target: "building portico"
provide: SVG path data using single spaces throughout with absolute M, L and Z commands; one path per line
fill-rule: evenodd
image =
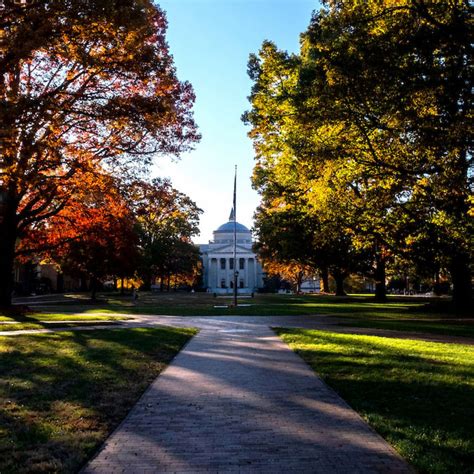
M 203 284 L 208 291 L 219 294 L 233 293 L 234 277 L 234 272 L 237 272 L 237 285 L 239 293 L 252 293 L 263 286 L 263 280 L 262 269 L 252 249 L 252 240 L 250 230 L 240 223 L 236 223 L 236 261 L 234 265 L 234 222 L 230 220 L 213 232 L 214 239 L 207 244 L 200 246 L 203 265 Z

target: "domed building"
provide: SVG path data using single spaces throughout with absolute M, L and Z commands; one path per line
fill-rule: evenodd
M 213 240 L 206 244 L 200 245 L 203 267 L 203 286 L 210 292 L 220 294 L 233 294 L 234 271 L 238 271 L 237 280 L 238 293 L 249 294 L 263 287 L 263 271 L 252 248 L 252 238 L 250 230 L 240 223 L 236 223 L 236 263 L 234 267 L 234 222 L 231 215 L 228 221 L 213 232 Z

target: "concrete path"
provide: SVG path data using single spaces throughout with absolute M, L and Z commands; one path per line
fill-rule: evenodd
M 266 324 L 252 324 L 239 318 L 235 323 L 203 318 L 170 318 L 180 325 L 186 320 L 188 326 L 197 325 L 203 329 L 179 354 L 166 370 L 157 378 L 123 422 L 107 441 L 96 457 L 83 469 L 83 473 L 184 473 L 208 472 L 277 473 L 406 473 L 412 471 L 387 443 L 369 428 L 367 424 L 315 375 L 312 370 L 273 333 Z

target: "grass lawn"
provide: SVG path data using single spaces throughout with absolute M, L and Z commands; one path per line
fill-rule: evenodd
M 64 320 L 81 322 L 88 321 L 105 321 L 122 320 L 127 319 L 126 317 L 110 315 L 95 315 L 63 313 L 43 313 L 38 312 L 34 313 L 29 313 L 25 315 L 12 316 L 4 315 L 0 315 L 0 322 L 20 322 L 25 321 L 38 322 L 42 321 L 49 322 L 65 321 Z
M 220 315 L 328 315 L 344 317 L 364 318 L 368 316 L 375 318 L 393 319 L 408 318 L 438 318 L 447 315 L 426 310 L 425 305 L 433 300 L 426 298 L 390 297 L 387 303 L 376 303 L 370 295 L 352 295 L 348 297 L 337 297 L 329 295 L 297 295 L 255 294 L 254 298 L 239 298 L 239 304 L 250 305 L 233 308 L 214 308 L 231 303 L 232 297 L 215 297 L 207 293 L 156 293 L 142 292 L 135 305 L 129 295 L 122 296 L 117 293 L 101 293 L 100 300 L 95 303 L 86 302 L 83 294 L 74 294 L 66 295 L 61 303 L 49 303 L 45 301 L 42 310 L 50 312 L 82 312 L 86 314 L 101 313 L 109 313 L 150 314 L 191 316 Z
M 89 459 L 105 439 L 124 417 L 149 384 L 165 367 L 195 332 L 191 329 L 172 328 L 128 329 L 102 330 L 29 335 L 0 338 L 0 473 L 52 472 L 75 473 Z
M 95 315 L 63 313 L 17 313 L 17 314 L 4 312 L 0 317 L 0 333 L 3 331 L 26 330 L 52 328 L 103 325 L 112 324 L 117 321 L 130 319 L 125 316 L 103 315 Z
M 146 314 L 192 316 L 223 316 L 227 315 L 258 316 L 315 316 L 322 315 L 332 317 L 350 326 L 369 327 L 415 331 L 470 337 L 474 336 L 474 314 L 463 314 L 461 318 L 472 318 L 471 322 L 467 321 L 462 323 L 448 320 L 458 316 L 448 311 L 438 299 L 390 296 L 386 303 L 376 303 L 371 295 L 352 295 L 342 298 L 329 295 L 294 295 L 256 294 L 254 298 L 240 298 L 240 304 L 248 305 L 235 308 L 214 308 L 230 303 L 232 298 L 218 297 L 204 293 L 148 293 L 142 292 L 137 303 L 133 303 L 130 295 L 121 296 L 117 293 L 102 293 L 99 301 L 93 304 L 87 303 L 85 294 L 74 294 L 66 295 L 61 303 L 53 303 L 40 309 L 53 313 L 62 312 L 62 317 L 67 319 L 67 313 L 80 313 L 86 317 L 108 318 L 103 314 L 109 314 L 111 319 L 116 314 Z
M 277 329 L 277 333 L 333 388 L 412 464 L 418 471 L 426 473 L 472 473 L 474 469 L 474 353 L 471 346 L 434 343 L 369 336 L 349 335 L 315 330 Z
M 467 322 L 445 321 L 447 320 L 437 321 L 417 321 L 395 320 L 378 320 L 369 318 L 365 320 L 360 320 L 343 323 L 342 325 L 347 326 L 365 328 L 372 328 L 392 330 L 412 332 L 429 333 L 443 335 L 467 337 L 474 338 L 474 320 Z

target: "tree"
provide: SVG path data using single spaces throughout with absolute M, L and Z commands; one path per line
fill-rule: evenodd
M 166 279 L 168 288 L 172 277 L 177 281 L 181 279 L 189 279 L 194 273 L 199 263 L 199 252 L 190 239 L 199 233 L 199 215 L 203 212 L 189 197 L 175 189 L 168 180 L 155 178 L 150 182 L 139 180 L 134 181 L 127 189 L 127 199 L 137 220 L 140 252 L 140 260 L 138 272 L 144 283 L 144 288 L 149 289 L 155 278 L 161 278 L 162 286 Z
M 337 295 L 344 295 L 343 279 L 352 271 L 361 271 L 367 261 L 366 250 L 360 251 L 353 244 L 351 236 L 347 229 L 350 224 L 347 215 L 347 206 L 342 205 L 341 192 L 333 190 L 336 179 L 341 180 L 339 163 L 329 162 L 326 149 L 331 145 L 326 143 L 318 148 L 309 143 L 312 138 L 305 125 L 298 117 L 297 104 L 299 100 L 297 88 L 300 62 L 297 58 L 278 51 L 272 43 L 265 42 L 259 56 L 252 56 L 249 63 L 249 72 L 254 82 L 251 96 L 252 110 L 244 115 L 244 121 L 253 125 L 250 136 L 254 141 L 257 162 L 254 172 L 253 184 L 262 195 L 262 204 L 256 213 L 256 228 L 259 239 L 258 250 L 262 257 L 280 263 L 308 266 L 321 271 L 324 292 L 328 292 L 328 272 L 331 272 L 337 284 Z M 311 149 L 313 161 L 307 158 L 305 148 Z
M 472 50 L 469 39 L 472 35 L 469 6 L 463 1 L 429 3 L 422 1 L 387 2 L 326 2 L 326 8 L 314 15 L 307 32 L 303 35 L 300 55 L 290 56 L 266 41 L 258 56 L 250 56 L 249 73 L 254 82 L 251 95 L 252 109 L 245 117 L 253 126 L 250 135 L 254 140 L 257 158 L 256 173 L 262 193 L 268 193 L 268 182 L 277 182 L 276 193 L 285 196 L 294 190 L 305 199 L 310 208 L 329 214 L 333 223 L 339 222 L 355 247 L 373 252 L 378 296 L 384 298 L 385 266 L 395 254 L 414 261 L 436 259 L 434 266 L 445 265 L 450 271 L 454 287 L 453 299 L 458 307 L 471 304 L 471 273 L 473 241 L 473 223 L 469 216 L 472 188 L 472 129 L 469 124 Z
M 398 238 L 400 243 L 389 249 L 416 260 L 421 246 L 412 246 L 414 242 L 426 241 L 430 253 L 436 247 L 437 263 L 443 262 L 450 271 L 454 287 L 453 299 L 457 306 L 468 306 L 471 302 L 471 274 L 473 239 L 473 225 L 468 216 L 469 196 L 472 192 L 472 128 L 469 123 L 472 70 L 469 66 L 472 60 L 470 8 L 466 1 L 428 2 L 418 0 L 399 2 L 328 2 L 328 8 L 314 17 L 303 39 L 302 56 L 304 80 L 301 84 L 307 99 L 301 113 L 310 121 L 323 116 L 328 125 L 340 127 L 344 154 L 361 168 L 360 176 L 381 195 L 387 197 L 386 215 L 390 217 L 388 225 L 377 226 L 379 220 L 369 210 L 362 221 L 374 230 L 381 230 L 382 241 L 376 243 L 386 248 Z
M 17 243 L 30 228 L 60 212 L 74 193 L 75 176 L 81 173 L 91 173 L 103 166 L 115 174 L 136 173 L 150 162 L 150 157 L 157 152 L 178 155 L 189 148 L 198 138 L 191 111 L 194 97 L 190 84 L 178 82 L 165 39 L 166 20 L 162 11 L 149 0 L 124 1 L 116 0 L 72 2 L 65 0 L 39 2 L 24 9 L 7 2 L 0 21 L 0 257 L 0 305 L 10 305 L 12 285 L 12 269 Z
M 95 173 L 91 175 L 80 175 L 80 182 L 75 185 L 76 193 L 70 196 L 68 203 L 61 211 L 31 228 L 18 246 L 17 253 L 24 256 L 33 255 L 37 258 L 41 256 L 57 264 L 62 272 L 89 281 L 94 300 L 98 284 L 106 277 L 130 275 L 135 273 L 139 263 L 138 241 L 134 216 L 120 191 L 119 182 L 109 175 Z

